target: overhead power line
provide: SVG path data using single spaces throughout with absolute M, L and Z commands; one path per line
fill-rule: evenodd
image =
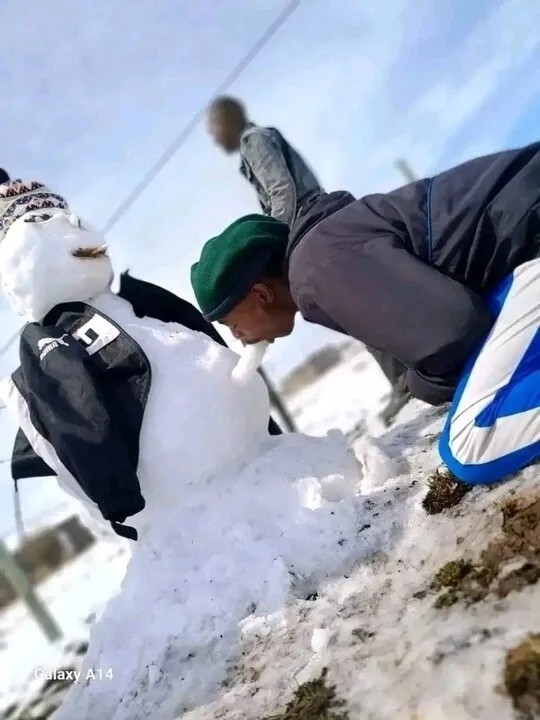
M 132 190 L 118 207 L 105 224 L 103 230 L 108 233 L 125 214 L 183 145 L 204 117 L 206 110 L 206 105 L 199 109 L 191 119 L 181 130 L 176 137 L 142 179 Z M 292 0 L 280 14 L 268 27 L 251 48 L 214 91 L 213 96 L 224 94 L 252 62 L 263 48 L 294 11 L 299 7 L 301 0 Z

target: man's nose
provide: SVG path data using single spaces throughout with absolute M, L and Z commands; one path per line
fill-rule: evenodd
M 242 332 L 235 327 L 234 327 L 230 329 L 232 333 L 235 338 L 236 339 L 242 341 L 244 340 L 244 336 Z

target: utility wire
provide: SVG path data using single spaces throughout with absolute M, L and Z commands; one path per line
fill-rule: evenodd
M 181 148 L 203 118 L 206 111 L 206 106 L 200 108 L 180 132 L 142 179 L 132 190 L 118 207 L 105 224 L 103 230 L 108 233 L 126 213 L 177 152 Z M 252 47 L 214 91 L 213 96 L 224 94 L 238 77 L 246 70 L 262 49 L 295 10 L 299 7 L 301 0 L 292 0 L 280 14 L 267 28 Z

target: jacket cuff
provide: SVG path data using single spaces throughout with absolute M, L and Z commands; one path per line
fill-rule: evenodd
M 407 372 L 406 382 L 412 396 L 430 405 L 436 406 L 451 402 L 453 398 L 457 384 L 457 379 L 454 383 L 450 380 L 425 376 L 418 371 L 408 370 Z

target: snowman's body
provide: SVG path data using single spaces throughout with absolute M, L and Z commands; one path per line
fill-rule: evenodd
M 121 327 L 142 349 L 150 364 L 152 375 L 150 390 L 146 404 L 139 443 L 140 447 L 138 475 L 146 505 L 145 510 L 129 519 L 142 539 L 156 521 L 155 512 L 161 513 L 170 503 L 177 504 L 184 490 L 222 471 L 229 465 L 258 452 L 261 445 L 269 441 L 268 430 L 269 401 L 264 383 L 256 373 L 247 383 L 232 383 L 230 375 L 238 359 L 237 355 L 201 333 L 195 333 L 180 325 L 135 316 L 128 302 L 108 291 L 91 300 L 90 304 Z
M 357 496 L 360 477 L 357 461 L 340 432 L 318 439 L 295 434 L 270 438 L 267 429 L 269 403 L 266 388 L 258 374 L 236 381 L 231 375 L 239 356 L 203 335 L 180 326 L 135 316 L 130 305 L 109 291 L 110 276 L 83 264 L 105 262 L 104 257 L 73 264 L 72 274 L 82 267 L 80 298 L 70 289 L 63 301 L 82 300 L 113 321 L 139 345 L 150 362 L 152 378 L 139 439 L 138 478 L 147 507 L 128 521 L 139 531 L 122 587 L 94 628 L 83 670 L 112 668 L 112 678 L 78 682 L 54 720 L 124 720 L 147 717 L 157 720 L 173 720 L 184 710 L 210 698 L 224 679 L 239 640 L 239 623 L 252 613 L 267 614 L 282 608 L 290 591 L 309 592 L 325 577 L 344 570 L 349 563 L 372 551 L 376 539 L 357 534 L 366 518 Z M 28 253 L 39 240 L 40 228 L 24 228 L 19 219 L 0 246 L 0 268 L 5 292 L 19 308 L 26 303 L 26 316 L 34 320 L 46 306 L 44 290 L 36 307 L 32 296 L 32 274 L 27 266 L 17 279 L 22 262 L 20 248 Z M 89 239 L 64 239 L 61 220 L 57 228 L 49 221 L 47 241 L 56 241 L 58 252 Z

